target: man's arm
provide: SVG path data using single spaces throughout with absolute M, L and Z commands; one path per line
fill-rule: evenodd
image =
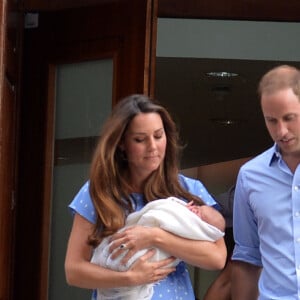
M 258 281 L 261 271 L 261 267 L 250 264 L 245 262 L 239 261 L 232 261 L 232 272 L 231 276 L 232 288 L 232 300 L 257 300 L 258 296 Z

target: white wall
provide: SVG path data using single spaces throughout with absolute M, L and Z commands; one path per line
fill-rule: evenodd
M 178 19 L 158 18 L 157 57 L 190 57 L 236 59 L 271 60 L 275 60 L 300 61 L 300 24 L 293 22 L 267 22 L 245 21 L 217 20 L 191 19 Z

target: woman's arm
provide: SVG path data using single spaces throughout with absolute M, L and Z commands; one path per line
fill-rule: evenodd
M 225 265 L 226 260 L 227 252 L 225 244 L 224 239 L 222 238 L 215 242 L 193 240 L 182 238 L 158 228 L 154 228 L 155 232 L 153 233 L 154 239 L 154 243 L 156 247 L 168 252 L 171 255 L 180 259 L 194 266 L 209 270 L 222 269 Z
M 169 259 L 158 262 L 148 262 L 149 258 L 153 255 L 153 251 L 149 251 L 141 258 L 126 272 L 118 272 L 103 268 L 95 264 L 90 263 L 92 252 L 92 247 L 87 244 L 88 236 L 92 233 L 93 225 L 85 219 L 79 215 L 75 214 L 72 228 L 68 244 L 65 262 L 65 271 L 68 284 L 83 288 L 93 289 L 98 288 L 106 288 L 138 285 L 148 283 L 155 282 L 164 278 L 171 272 L 174 271 L 174 268 L 165 268 L 173 259 Z
M 111 250 L 112 251 L 118 248 L 121 244 L 125 244 L 127 249 L 129 250 L 125 257 L 121 261 L 125 263 L 139 250 L 153 247 L 158 248 L 168 253 L 172 256 L 176 257 L 192 265 L 200 267 L 208 270 L 221 269 L 224 267 L 227 254 L 225 243 L 223 238 L 222 238 L 215 242 L 201 241 L 183 238 L 157 227 L 132 226 L 121 232 L 114 235 Z M 124 250 L 120 249 L 115 251 L 111 258 L 116 257 Z

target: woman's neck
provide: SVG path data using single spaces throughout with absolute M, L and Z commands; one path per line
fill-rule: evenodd
M 144 189 L 145 181 L 145 179 L 141 178 L 138 177 L 134 175 L 135 176 L 128 176 L 128 184 L 131 191 L 131 192 L 136 193 L 143 193 Z

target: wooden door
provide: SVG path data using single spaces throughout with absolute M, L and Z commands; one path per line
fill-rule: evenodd
M 19 175 L 16 235 L 14 293 L 13 299 L 48 299 L 49 278 L 50 244 L 53 174 L 53 169 L 56 155 L 55 148 L 55 114 L 56 84 L 57 66 L 109 59 L 113 62 L 112 90 L 111 107 L 121 98 L 132 93 L 138 93 L 153 94 L 155 46 L 156 32 L 156 20 L 157 0 L 120 0 L 107 2 L 102 5 L 58 11 L 39 12 L 35 15 L 27 16 L 37 21 L 25 29 L 24 40 L 24 65 L 20 128 L 20 162 Z M 67 113 L 65 119 L 69 117 Z
M 15 1 L 8 0 L 6 1 L 0 1 L 0 90 L 0 246 L 0 272 L 1 276 L 0 285 L 0 299 L 11 299 L 12 292 L 13 271 L 14 261 L 13 257 L 14 239 L 14 226 L 16 207 L 15 196 L 16 198 L 16 186 L 18 178 L 17 162 L 18 136 L 18 120 L 20 88 L 20 78 L 22 47 L 22 29 L 23 21 L 22 14 L 17 9 Z

